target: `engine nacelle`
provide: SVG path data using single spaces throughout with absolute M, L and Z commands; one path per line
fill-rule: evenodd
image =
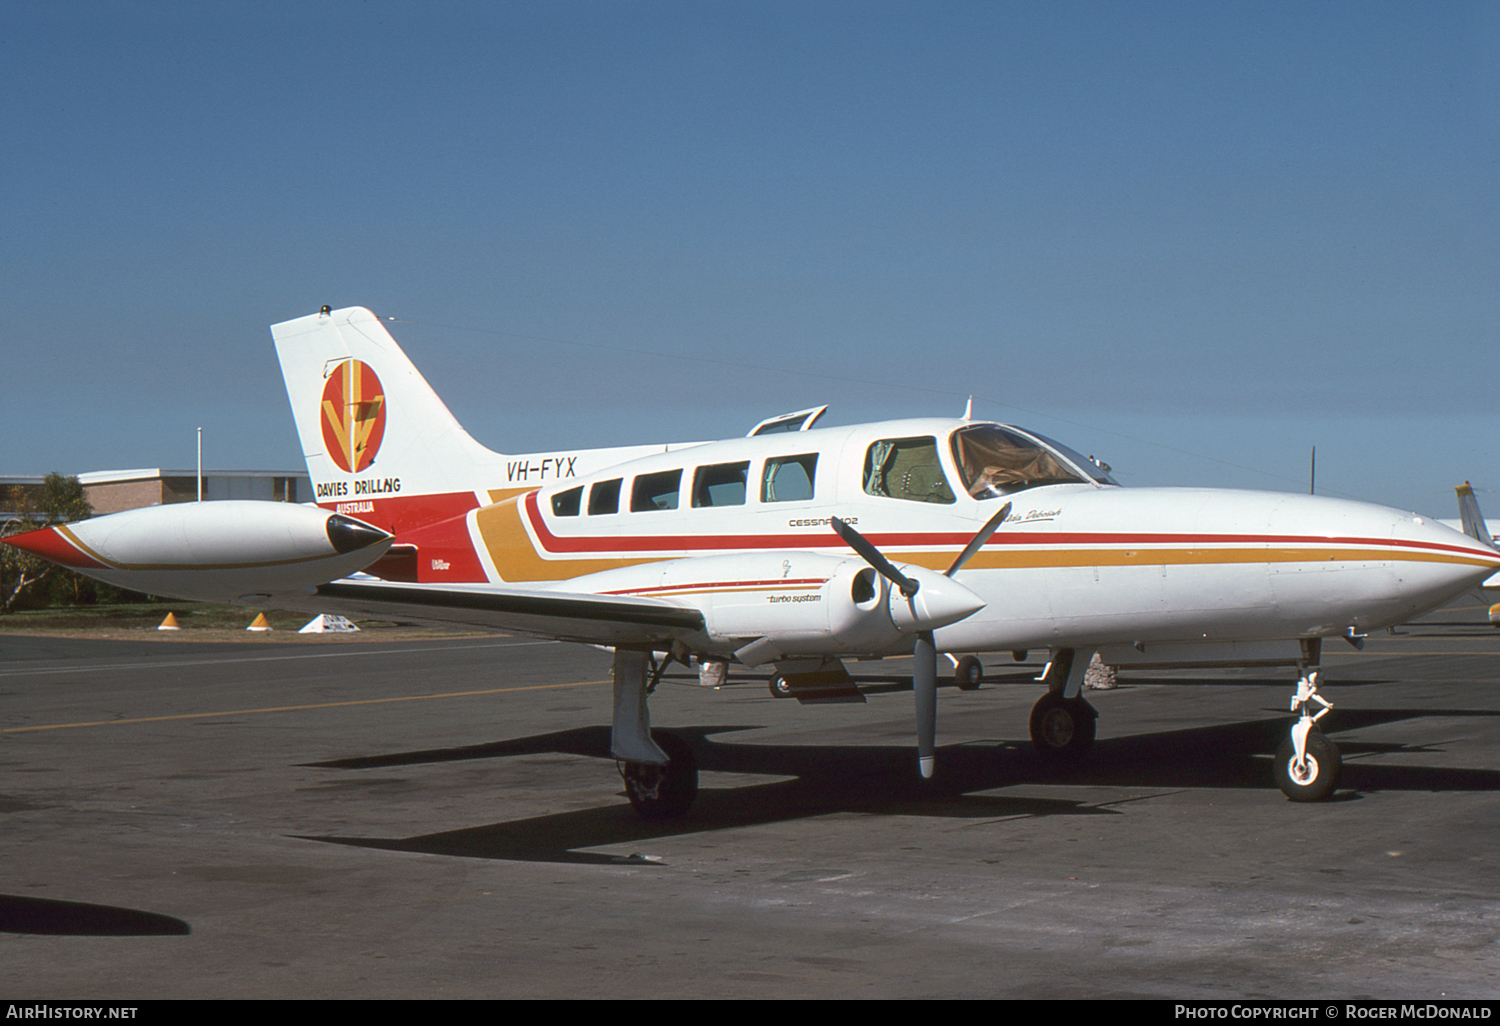
M 6 537 L 5 542 L 104 582 L 141 592 L 199 601 L 259 603 L 277 594 L 296 593 L 362 570 L 388 550 L 393 536 L 361 521 L 315 507 L 268 501 L 214 501 L 153 506 Z
M 679 559 L 607 571 L 567 582 L 566 590 L 664 599 L 702 610 L 709 638 L 721 653 L 735 652 L 751 666 L 785 657 L 878 654 L 902 648 L 905 636 L 953 623 L 984 607 L 984 602 L 961 584 L 923 567 L 903 567 L 903 572 L 919 581 L 919 592 L 910 600 L 858 556 L 837 556 L 795 551 L 773 552 Z

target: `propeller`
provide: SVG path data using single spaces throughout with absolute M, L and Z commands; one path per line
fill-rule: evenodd
M 1010 514 L 1013 503 L 1007 502 L 979 531 L 945 572 L 945 576 L 952 578 L 990 539 L 998 528 Z
M 958 616 L 944 616 L 937 623 L 932 613 L 919 614 L 914 599 L 921 587 L 920 580 L 901 572 L 867 539 L 849 524 L 836 517 L 830 517 L 830 523 L 836 533 L 871 566 L 895 585 L 912 608 L 914 623 L 918 625 L 914 646 L 913 680 L 919 772 L 924 779 L 931 779 L 935 768 L 937 657 L 933 627 L 973 614 L 978 608 L 972 608 Z M 945 578 L 952 578 L 992 536 L 1010 513 L 1011 503 L 1006 503 L 977 533 L 942 576 L 930 579 L 937 591 L 947 593 L 934 597 L 952 602 L 951 588 L 936 587 Z M 957 584 L 957 589 L 979 601 L 977 596 Z
M 914 649 L 913 680 L 919 773 L 923 779 L 931 779 L 935 769 L 937 653 L 933 631 L 925 630 L 917 633 Z
M 916 595 L 920 586 L 916 580 L 902 574 L 878 549 L 853 527 L 837 517 L 830 517 L 830 524 L 843 540 L 870 565 L 899 588 L 904 597 L 910 599 Z

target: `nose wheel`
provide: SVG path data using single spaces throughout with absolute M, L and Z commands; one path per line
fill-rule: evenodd
M 1300 802 L 1320 801 L 1328 797 L 1336 787 L 1341 770 L 1341 756 L 1336 745 L 1324 737 L 1315 724 L 1332 709 L 1332 704 L 1318 694 L 1318 672 L 1305 664 L 1291 706 L 1291 711 L 1299 714 L 1299 718 L 1292 726 L 1289 737 L 1280 744 L 1275 757 L 1274 774 L 1278 786 L 1290 800 Z M 1310 711 L 1316 706 L 1322 706 L 1316 714 Z
M 1337 746 L 1315 730 L 1307 735 L 1303 756 L 1299 759 L 1294 742 L 1290 737 L 1283 742 L 1276 753 L 1274 770 L 1277 785 L 1290 800 L 1300 802 L 1320 801 L 1328 797 L 1336 788 L 1341 769 L 1341 757 Z

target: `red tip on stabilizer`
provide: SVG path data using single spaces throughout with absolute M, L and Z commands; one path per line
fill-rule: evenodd
M 66 537 L 61 528 L 48 527 L 4 538 L 0 541 L 64 566 L 75 568 L 100 568 L 105 565 L 91 557 Z

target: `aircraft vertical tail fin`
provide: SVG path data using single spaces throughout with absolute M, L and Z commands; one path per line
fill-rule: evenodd
M 1463 533 L 1487 545 L 1496 546 L 1473 493 L 1472 486 L 1467 481 L 1456 489 Z
M 271 330 L 308 469 L 318 502 L 339 504 L 341 510 L 388 529 L 431 521 L 472 507 L 503 458 L 475 441 L 462 427 L 374 314 L 365 308 L 325 309 L 320 313 L 273 325 Z

